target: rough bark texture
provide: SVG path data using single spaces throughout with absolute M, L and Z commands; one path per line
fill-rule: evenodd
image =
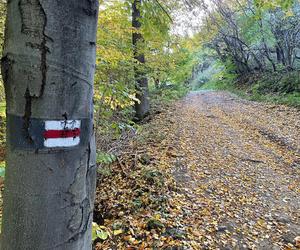
M 139 32 L 141 25 L 140 19 L 142 18 L 141 14 L 140 7 L 142 3 L 142 0 L 134 0 L 132 7 L 132 26 L 137 32 L 133 32 L 133 43 L 134 57 L 140 65 L 135 66 L 135 78 L 136 82 L 137 98 L 141 101 L 135 103 L 136 118 L 139 120 L 143 119 L 144 117 L 148 115 L 150 107 L 149 101 L 149 97 L 148 80 L 145 72 L 141 69 L 141 65 L 145 64 L 145 58 L 144 54 L 141 49 L 142 44 L 143 46 L 144 40 L 142 34 Z
M 97 26 L 98 0 L 9 0 L 8 5 L 8 11 L 5 43 L 2 61 L 2 72 L 5 86 L 7 102 L 7 167 L 4 200 L 3 224 L 0 250 L 60 250 L 80 250 L 91 249 L 91 228 L 95 182 L 95 146 L 93 132 L 93 106 L 92 101 L 95 64 L 95 43 Z M 42 148 L 38 142 L 42 140 L 35 124 L 41 124 L 48 120 L 82 120 L 82 125 L 81 143 L 77 146 L 69 148 Z

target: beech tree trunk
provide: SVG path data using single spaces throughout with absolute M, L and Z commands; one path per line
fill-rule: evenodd
M 140 8 L 141 8 L 142 0 L 134 0 L 132 6 L 132 27 L 136 30 L 133 33 L 133 46 L 134 58 L 137 62 L 137 65 L 135 67 L 135 77 L 137 94 L 136 97 L 141 101 L 135 103 L 136 119 L 141 120 L 149 114 L 150 107 L 149 100 L 149 96 L 148 81 L 145 70 L 143 69 L 142 65 L 145 64 L 145 56 L 142 50 L 144 41 L 142 34 L 140 33 L 141 25 L 141 17 L 142 19 Z
M 95 64 L 96 38 L 98 8 L 98 0 L 9 0 L 8 7 L 5 42 L 2 61 L 2 72 L 4 80 L 7 104 L 7 153 L 4 201 L 3 223 L 0 250 L 90 250 L 92 246 L 91 229 L 96 170 L 93 125 L 93 105 L 92 101 Z

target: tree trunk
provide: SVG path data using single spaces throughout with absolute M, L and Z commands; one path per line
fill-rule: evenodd
M 9 0 L 8 5 L 6 35 L 2 63 L 2 72 L 6 91 L 7 109 L 7 153 L 4 201 L 3 224 L 0 250 L 90 250 L 92 244 L 91 229 L 96 170 L 93 125 L 93 105 L 92 101 L 95 64 L 96 38 L 98 7 L 98 0 Z
M 149 96 L 148 81 L 144 67 L 145 61 L 145 56 L 142 50 L 144 41 L 142 34 L 140 33 L 141 25 L 140 19 L 142 18 L 140 8 L 141 8 L 142 0 L 134 0 L 132 6 L 132 26 L 134 29 L 132 41 L 133 41 L 133 46 L 134 58 L 137 62 L 135 66 L 135 78 L 137 95 L 136 96 L 139 101 L 135 103 L 136 119 L 140 120 L 147 116 L 149 112 L 150 107 L 149 100 Z

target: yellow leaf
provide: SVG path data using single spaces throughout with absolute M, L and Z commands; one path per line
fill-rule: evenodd
M 123 230 L 121 229 L 117 230 L 115 230 L 113 231 L 113 235 L 117 236 L 118 235 L 122 234 L 123 232 Z

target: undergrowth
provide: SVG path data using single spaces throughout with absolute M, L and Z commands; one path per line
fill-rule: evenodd
M 246 77 L 242 79 L 238 79 L 235 74 L 230 74 L 222 72 L 218 75 L 214 76 L 211 80 L 200 87 L 201 90 L 223 90 L 231 92 L 236 94 L 244 98 L 255 101 L 260 101 L 274 103 L 279 104 L 283 104 L 300 108 L 300 71 L 294 71 L 292 72 L 280 72 L 260 74 L 254 74 Z
M 164 84 L 166 85 L 162 85 L 158 88 L 151 87 L 150 92 L 150 97 L 152 104 L 167 104 L 171 103 L 175 100 L 177 100 L 183 97 L 189 92 L 189 88 L 187 85 L 181 84 Z
M 162 243 L 158 238 L 164 237 L 169 240 L 169 244 L 176 246 L 176 235 L 171 232 L 178 232 L 171 223 L 167 223 L 170 211 L 170 193 L 177 188 L 167 163 L 168 162 L 164 162 L 167 132 L 160 122 L 160 117 L 165 115 L 165 111 L 155 115 L 150 122 L 140 126 L 139 130 L 134 133 L 128 134 L 111 146 L 110 152 L 115 155 L 115 160 L 109 164 L 100 164 L 98 170 L 98 179 L 94 217 L 94 249 L 128 249 L 132 246 L 146 247 L 145 242 L 154 249 L 159 249 Z M 161 107 L 164 111 L 168 108 Z

